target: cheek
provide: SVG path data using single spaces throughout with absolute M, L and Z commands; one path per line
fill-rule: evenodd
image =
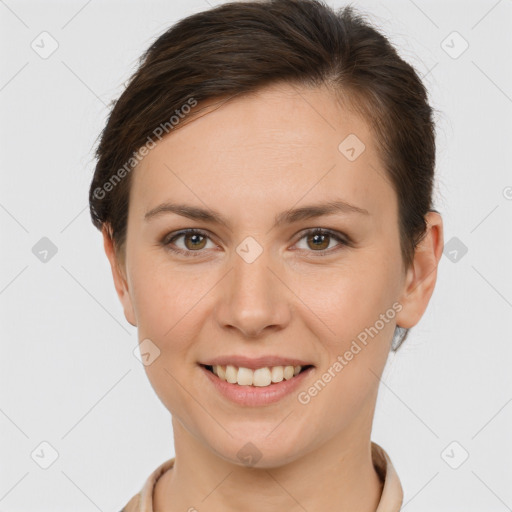
M 363 261 L 362 257 L 353 265 L 347 262 L 347 266 L 330 272 L 327 280 L 315 271 L 311 276 L 302 278 L 302 291 L 308 290 L 308 295 L 301 296 L 306 304 L 329 328 L 322 339 L 325 355 L 323 359 L 319 385 L 325 397 L 317 401 L 315 407 L 320 407 L 321 400 L 331 404 L 339 414 L 340 421 L 348 421 L 366 400 L 372 401 L 378 387 L 378 380 L 377 376 L 381 374 L 387 359 L 394 330 L 396 311 L 394 307 L 396 282 L 396 271 L 385 258 L 381 258 L 375 253 Z
M 308 308 L 329 327 L 327 331 L 328 337 L 336 347 L 342 347 L 346 345 L 366 328 L 373 326 L 379 319 L 381 314 L 387 314 L 385 326 L 378 324 L 378 328 L 386 334 L 394 329 L 389 322 L 394 316 L 393 305 L 395 284 L 392 270 L 381 262 L 380 266 L 375 262 L 361 262 L 357 266 L 348 264 L 344 267 L 318 270 L 313 268 L 308 276 L 303 274 L 300 280 L 300 291 L 298 295 Z
M 322 364 L 313 388 L 303 390 L 305 401 L 310 400 L 308 407 L 320 419 L 328 406 L 333 429 L 348 427 L 362 410 L 371 411 L 375 399 L 379 382 L 378 378 L 381 374 L 386 362 L 394 329 L 396 311 L 393 307 L 393 298 L 390 292 L 389 275 L 377 270 L 359 273 L 351 271 L 343 271 L 333 274 L 326 285 L 321 286 L 323 280 L 312 282 L 302 281 L 303 290 L 308 289 L 309 297 L 301 297 L 307 305 L 330 329 L 321 329 L 325 334 L 322 338 Z M 320 324 L 313 319 L 310 328 L 318 333 Z
M 170 263 L 166 257 L 159 254 L 152 256 L 141 252 L 132 259 L 131 273 L 132 279 L 132 295 L 140 339 L 149 338 L 156 341 L 161 350 L 177 352 L 186 347 L 187 339 L 193 339 L 195 330 L 199 328 L 202 308 L 206 303 L 205 299 L 208 292 L 216 283 L 215 275 L 199 265 L 186 268 Z
M 132 294 L 135 305 L 139 340 L 150 339 L 159 350 L 159 355 L 152 363 L 144 367 L 149 381 L 157 395 L 168 410 L 175 416 L 185 422 L 192 422 L 190 397 L 184 390 L 187 384 L 185 378 L 196 364 L 191 352 L 195 340 L 200 339 L 200 331 L 203 320 L 207 315 L 205 308 L 207 301 L 205 296 L 215 283 L 210 273 L 197 270 L 186 272 L 165 262 L 139 258 L 133 259 L 132 282 Z

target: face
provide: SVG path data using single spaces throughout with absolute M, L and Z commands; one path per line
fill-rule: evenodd
M 417 262 L 416 272 L 405 272 L 400 252 L 397 199 L 377 154 L 374 138 L 364 120 L 341 106 L 327 90 L 272 86 L 252 95 L 233 100 L 184 125 L 156 145 L 133 171 L 124 262 L 121 272 L 113 275 L 128 321 L 137 326 L 139 341 L 149 340 L 153 361 L 144 368 L 156 393 L 186 433 L 221 458 L 240 464 L 239 451 L 249 440 L 264 456 L 264 462 L 269 468 L 311 452 L 328 441 L 369 434 L 379 381 L 397 322 L 404 327 L 414 326 L 426 307 L 433 285 L 435 256 Z M 213 381 L 219 378 L 201 365 L 222 356 L 256 358 L 268 356 L 300 361 L 312 368 L 291 379 L 266 387 L 254 386 L 261 402 L 249 404 L 226 396 Z M 271 387 L 290 387 L 278 400 L 268 400 Z M 429 267 L 429 277 L 411 293 L 421 269 Z M 197 215 L 199 208 L 215 215 Z M 190 207 L 179 212 L 172 205 Z

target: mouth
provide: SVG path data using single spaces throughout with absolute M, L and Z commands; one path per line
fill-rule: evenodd
M 217 377 L 221 381 L 239 386 L 254 387 L 262 388 L 275 386 L 285 381 L 291 380 L 313 368 L 314 366 L 310 364 L 306 365 L 268 366 L 254 369 L 232 365 L 210 365 L 200 364 L 201 367 Z

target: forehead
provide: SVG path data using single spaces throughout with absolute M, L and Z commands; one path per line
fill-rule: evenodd
M 269 208 L 281 210 L 294 204 L 303 198 L 306 203 L 335 198 L 344 199 L 378 215 L 382 208 L 388 208 L 394 201 L 393 191 L 378 156 L 374 138 L 365 121 L 356 114 L 341 106 L 332 93 L 322 88 L 310 89 L 289 85 L 280 85 L 266 88 L 252 94 L 233 98 L 225 102 L 206 103 L 195 107 L 196 111 L 205 107 L 199 115 L 183 122 L 182 126 L 158 142 L 139 164 L 134 172 L 130 201 L 141 215 L 160 202 L 178 199 L 198 206 L 201 202 L 217 208 L 232 205 L 236 202 L 246 207 L 251 205 L 258 211 Z

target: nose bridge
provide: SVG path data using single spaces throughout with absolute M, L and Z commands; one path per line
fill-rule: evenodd
M 234 257 L 234 267 L 232 275 L 232 279 L 233 293 L 238 296 L 238 299 L 252 299 L 248 302 L 258 302 L 270 298 L 270 289 L 274 283 L 271 283 L 271 277 L 273 277 L 269 269 L 270 264 L 268 251 L 264 251 L 253 261 L 247 260 L 242 256 L 238 255 Z
M 285 288 L 279 281 L 269 267 L 276 267 L 272 264 L 270 251 L 262 250 L 254 259 L 255 246 L 251 247 L 251 240 L 247 245 L 241 244 L 237 249 L 237 253 L 233 255 L 233 267 L 222 294 L 220 298 L 221 304 L 218 321 L 225 326 L 230 325 L 237 328 L 247 336 L 255 336 L 269 326 L 278 327 L 283 327 L 288 320 L 288 308 Z

